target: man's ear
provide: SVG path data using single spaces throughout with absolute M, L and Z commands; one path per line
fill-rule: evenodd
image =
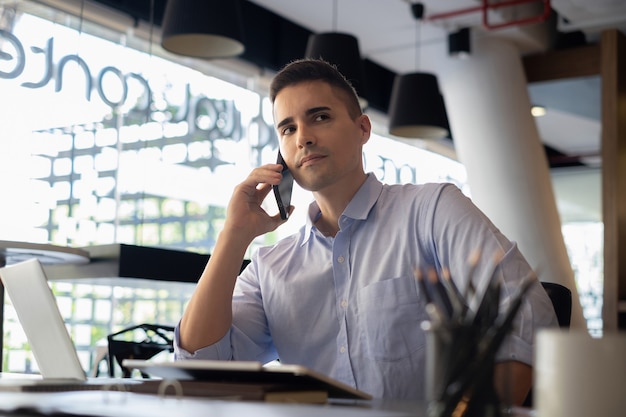
M 368 142 L 371 134 L 372 125 L 371 127 L 371 121 L 367 115 L 363 114 L 359 116 L 359 124 L 361 131 L 362 144 L 364 144 Z

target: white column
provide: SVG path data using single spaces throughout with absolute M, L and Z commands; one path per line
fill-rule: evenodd
M 530 113 L 531 105 L 520 54 L 515 45 L 505 40 L 486 37 L 473 40 L 471 56 L 467 59 L 449 59 L 441 80 L 455 146 L 460 161 L 466 167 L 472 199 L 492 220 L 508 238 L 517 242 L 521 251 L 543 281 L 560 283 L 570 288 L 573 294 L 572 328 L 586 328 L 571 266 L 563 239 L 560 222 L 545 153 L 533 118 Z

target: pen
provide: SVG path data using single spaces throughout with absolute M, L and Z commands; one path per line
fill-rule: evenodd
M 426 305 L 432 303 L 432 297 L 423 276 L 422 270 L 418 268 L 414 268 L 414 275 L 418 283 L 420 291 L 423 295 L 426 301 Z
M 453 281 L 449 271 L 447 268 L 442 268 L 442 282 L 448 294 L 448 298 L 449 298 L 453 308 L 453 314 L 455 319 L 460 320 L 466 314 L 468 307 L 466 301 L 456 285 Z
M 433 298 L 436 299 L 437 303 L 440 307 L 445 315 L 446 318 L 448 319 L 452 318 L 453 314 L 453 307 L 447 291 L 445 287 L 434 268 L 430 268 L 428 271 L 428 283 L 433 290 L 434 296 Z

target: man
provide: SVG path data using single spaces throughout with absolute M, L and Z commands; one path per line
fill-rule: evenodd
M 300 60 L 287 65 L 273 80 L 270 93 L 281 152 L 298 185 L 312 192 L 315 201 L 309 206 L 307 222 L 299 232 L 253 254 L 250 265 L 238 276 L 244 254 L 254 238 L 277 228 L 283 222 L 278 214 L 272 216 L 260 207 L 263 200 L 282 177 L 280 164 L 268 164 L 257 168 L 233 191 L 224 227 L 176 332 L 176 358 L 271 361 L 302 364 L 380 398 L 424 398 L 425 336 L 419 325 L 429 318 L 413 272 L 417 269 L 448 270 L 459 288 L 466 288 L 470 277 L 477 288 L 483 288 L 493 266 L 491 254 L 504 253 L 496 273 L 503 284 L 505 301 L 516 292 L 522 278 L 533 273 L 514 243 L 510 242 L 453 184 L 385 185 L 363 170 L 362 148 L 371 135 L 371 122 L 361 110 L 354 89 L 334 67 L 320 60 Z M 515 403 L 521 403 L 531 384 L 532 338 L 538 327 L 556 324 L 554 311 L 538 280 L 528 295 L 514 333 L 500 351 L 496 377 L 502 393 L 513 394 Z M 468 260 L 478 247 L 483 252 L 473 274 L 469 275 Z M 502 381 L 514 381 L 505 387 Z

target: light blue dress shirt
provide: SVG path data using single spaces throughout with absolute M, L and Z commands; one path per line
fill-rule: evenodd
M 310 205 L 307 223 L 296 233 L 271 246 L 259 249 L 237 280 L 233 298 L 233 326 L 221 341 L 192 353 L 183 350 L 175 344 L 175 354 L 178 359 L 250 360 L 267 362 L 278 359 L 283 363 L 304 365 L 380 398 L 400 398 L 423 399 L 425 385 L 425 336 L 420 324 L 427 319 L 424 299 L 414 276 L 414 268 L 448 267 L 458 287 L 463 291 L 468 281 L 468 260 L 473 250 L 480 249 L 484 253 L 471 279 L 479 291 L 484 287 L 493 265 L 493 255 L 498 249 L 505 253 L 497 272 L 503 283 L 503 309 L 519 287 L 520 281 L 531 270 L 515 244 L 508 240 L 473 203 L 452 184 L 385 185 L 371 173 L 339 219 L 340 232 L 333 238 L 324 236 L 312 225 L 320 212 L 316 202 Z M 556 325 L 556 317 L 549 299 L 538 281 L 530 291 L 518 317 L 514 332 L 500 350 L 498 359 L 513 359 L 532 364 L 533 336 L 539 327 Z

